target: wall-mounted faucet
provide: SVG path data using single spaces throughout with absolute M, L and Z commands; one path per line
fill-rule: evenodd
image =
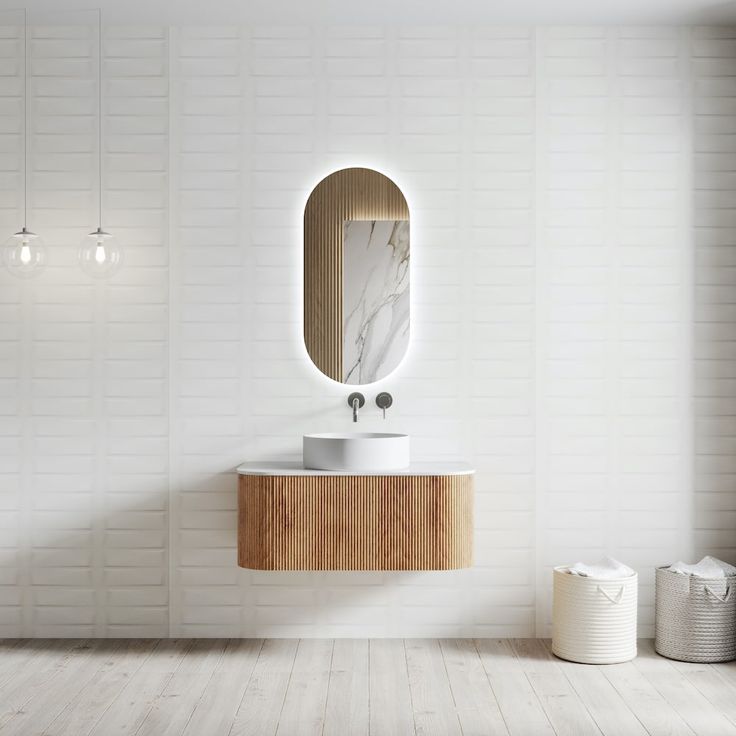
M 382 410 L 384 420 L 386 417 L 386 409 L 392 406 L 393 398 L 391 394 L 387 392 L 380 392 L 376 397 L 376 403 L 378 407 Z
M 349 395 L 348 400 L 348 405 L 352 408 L 353 414 L 353 422 L 358 422 L 358 409 L 363 407 L 365 403 L 365 399 L 364 395 L 358 392 L 354 392 Z

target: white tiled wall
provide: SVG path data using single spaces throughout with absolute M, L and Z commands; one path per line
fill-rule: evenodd
M 75 265 L 76 243 L 93 222 L 96 187 L 95 32 L 81 25 L 34 27 L 32 51 L 31 226 L 45 234 L 53 263 L 40 280 L 21 284 L 0 273 L 0 635 L 524 636 L 549 633 L 550 567 L 610 552 L 641 571 L 641 633 L 652 634 L 653 565 L 710 551 L 736 562 L 736 352 L 734 348 L 736 253 L 736 28 L 483 28 L 384 27 L 110 28 L 105 33 L 104 181 L 108 224 L 126 245 L 126 268 L 110 283 L 89 283 Z M 415 458 L 467 458 L 476 464 L 476 567 L 440 573 L 264 573 L 238 569 L 235 563 L 235 466 L 244 459 L 298 456 L 302 432 L 351 429 L 346 390 L 322 377 L 308 362 L 300 333 L 300 219 L 310 187 L 332 169 L 368 165 L 390 174 L 406 192 L 412 212 L 413 344 L 397 374 L 370 389 L 360 427 L 411 432 Z M 4 233 L 17 228 L 20 203 L 22 54 L 18 27 L 0 28 L 0 222 Z M 386 424 L 371 401 L 384 388 L 396 396 Z
M 582 555 L 615 554 L 640 571 L 640 621 L 645 628 L 653 623 L 654 566 L 691 553 L 692 450 L 691 373 L 692 231 L 690 30 L 644 28 L 549 29 L 538 34 L 537 201 L 537 454 L 537 537 L 538 625 L 545 632 L 550 622 L 550 566 Z
M 105 43 L 105 185 L 106 223 L 126 245 L 126 269 L 111 283 L 91 283 L 76 266 L 76 250 L 83 234 L 96 227 L 97 158 L 96 113 L 96 32 L 83 25 L 53 25 L 33 27 L 29 44 L 32 123 L 29 139 L 29 227 L 45 236 L 51 265 L 36 282 L 16 282 L 3 269 L 0 280 L 0 580 L 0 635 L 69 636 L 156 636 L 168 633 L 168 335 L 167 210 L 168 88 L 166 30 L 110 28 Z M 2 240 L 19 227 L 22 198 L 22 28 L 2 24 L 0 31 L 0 158 Z
M 694 265 L 695 309 L 694 353 L 695 479 L 693 499 L 694 518 L 693 531 L 696 550 L 712 552 L 726 559 L 736 559 L 736 180 L 736 28 L 702 28 L 694 31 L 692 41 L 692 72 L 694 80 L 693 123 L 694 159 Z

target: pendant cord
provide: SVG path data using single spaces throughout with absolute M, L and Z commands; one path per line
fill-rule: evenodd
M 28 103 L 29 98 L 28 89 L 29 82 L 28 65 L 28 11 L 24 8 L 23 56 L 23 142 L 24 146 L 23 159 L 23 182 L 24 190 L 23 195 L 24 199 L 23 212 L 23 230 L 27 230 L 28 194 Z
M 99 179 L 98 186 L 98 229 L 102 230 L 102 162 L 103 158 L 102 153 L 102 11 L 100 7 L 98 10 L 98 114 L 98 175 Z

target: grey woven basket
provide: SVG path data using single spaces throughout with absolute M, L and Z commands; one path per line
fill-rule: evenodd
M 718 662 L 736 659 L 736 576 L 710 579 L 675 573 L 661 566 L 656 571 L 655 649 L 659 654 L 672 659 L 690 662 Z

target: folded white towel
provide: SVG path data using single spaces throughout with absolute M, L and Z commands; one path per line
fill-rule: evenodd
M 690 575 L 705 578 L 722 578 L 727 576 L 736 575 L 736 567 L 711 556 L 706 556 L 695 564 L 689 564 L 679 561 L 670 566 L 669 570 L 685 575 Z
M 598 562 L 592 565 L 580 562 L 578 562 L 567 569 L 570 574 L 601 579 L 620 579 L 629 577 L 635 574 L 634 570 L 611 557 L 604 557 Z

